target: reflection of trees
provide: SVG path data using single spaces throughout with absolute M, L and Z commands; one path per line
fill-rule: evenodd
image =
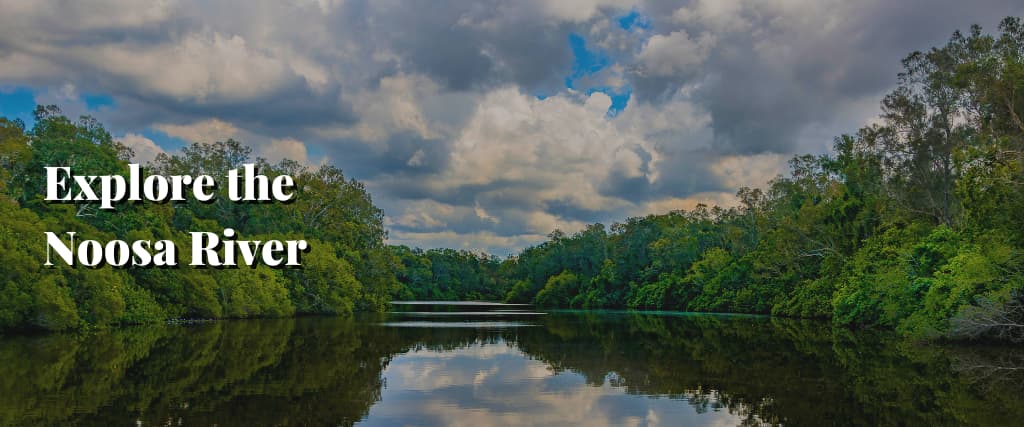
M 978 298 L 975 305 L 967 306 L 956 316 L 951 320 L 952 328 L 951 332 L 952 336 L 974 339 L 989 339 L 999 342 L 1024 343 L 1024 292 L 1015 292 L 1005 301 L 1000 301 L 989 298 Z
M 129 368 L 146 355 L 163 331 L 156 329 L 130 329 L 119 335 L 99 334 L 86 340 L 59 335 L 38 338 L 22 337 L 6 338 L 0 348 L 0 425 L 10 425 L 18 421 L 28 421 L 27 424 L 48 425 L 71 418 L 74 411 L 92 413 L 110 401 L 110 397 L 125 393 L 119 384 Z
M 785 421 L 777 415 L 773 408 L 785 406 L 795 409 L 806 405 L 795 392 L 779 396 L 773 392 L 782 388 L 796 390 L 822 386 L 818 380 L 818 365 L 801 363 L 789 340 L 778 340 L 770 323 L 756 318 L 729 318 L 705 316 L 668 317 L 631 315 L 565 317 L 549 319 L 555 330 L 577 330 L 577 334 L 569 336 L 526 335 L 519 343 L 521 349 L 558 369 L 566 369 L 581 373 L 592 384 L 601 384 L 609 373 L 615 372 L 613 385 L 622 386 L 630 393 L 663 396 L 689 401 L 699 412 L 724 408 L 753 422 L 758 419 L 773 423 Z M 798 369 L 786 372 L 785 367 Z
M 584 375 L 590 384 L 601 384 L 611 373 L 612 385 L 624 386 L 629 393 L 686 399 L 699 410 L 721 407 L 746 418 L 746 422 L 797 425 L 819 425 L 825 420 L 839 424 L 868 425 L 928 425 L 969 424 L 1006 425 L 1024 415 L 1024 405 L 977 392 L 976 376 L 955 369 L 945 348 L 915 346 L 896 339 L 892 334 L 831 328 L 827 323 L 744 317 L 686 316 L 674 317 L 622 314 L 609 316 L 553 316 L 546 321 L 548 327 L 520 337 L 519 348 L 558 369 L 568 369 Z M 987 385 L 998 387 L 1004 396 L 1019 396 L 1019 392 L 987 380 Z
M 138 417 L 146 425 L 183 422 L 190 425 L 235 424 L 257 425 L 290 423 L 299 425 L 350 424 L 364 416 L 380 395 L 382 371 L 391 355 L 401 346 L 386 335 L 366 336 L 375 332 L 342 319 L 282 320 L 219 322 L 188 328 L 174 327 L 134 328 L 103 332 L 86 337 L 58 335 L 6 339 L 0 349 L 0 424 L 38 425 L 69 424 L 124 425 L 128 416 Z
M 819 425 L 823 423 L 881 425 L 1011 424 L 1024 417 L 1024 406 L 1015 399 L 1024 389 L 1024 355 L 1014 349 L 945 348 L 908 345 L 889 334 L 831 328 L 827 323 L 749 317 L 640 315 L 617 313 L 565 313 L 546 316 L 538 327 L 489 330 L 466 328 L 390 328 L 340 319 L 299 319 L 218 322 L 191 327 L 146 327 L 100 332 L 84 337 L 62 335 L 5 338 L 0 344 L 0 425 L 18 424 L 35 425 L 70 424 L 121 425 L 134 416 L 148 425 L 183 422 L 188 425 L 351 424 L 362 418 L 381 395 L 383 370 L 396 354 L 419 349 L 446 351 L 484 343 L 506 343 L 560 371 L 578 372 L 591 385 L 611 384 L 633 394 L 683 399 L 699 411 L 726 410 L 745 419 L 744 424 Z
M 950 350 L 953 369 L 961 374 L 967 381 L 977 385 L 979 389 L 987 391 L 997 391 L 1001 388 L 1015 389 L 1019 392 L 1012 394 L 1019 397 L 1024 390 L 1024 353 L 1020 349 L 1012 348 L 994 347 L 996 348 L 955 348 Z

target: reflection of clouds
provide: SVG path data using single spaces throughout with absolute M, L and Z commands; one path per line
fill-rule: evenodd
M 508 321 L 482 321 L 478 320 L 461 322 L 455 321 L 446 321 L 442 322 L 434 321 L 412 321 L 405 320 L 396 322 L 386 322 L 380 323 L 381 326 L 392 327 L 419 328 L 435 328 L 439 327 L 448 328 L 465 328 L 476 329 L 487 328 L 491 329 L 514 328 L 532 327 L 537 325 L 528 322 Z
M 415 350 L 401 355 L 402 358 L 409 359 L 414 359 L 423 358 L 433 360 L 453 359 L 458 358 L 481 359 L 491 359 L 502 356 L 509 355 L 517 356 L 522 353 L 518 350 L 506 344 L 496 345 L 477 344 L 456 349 L 447 350 L 442 352 L 426 349 Z
M 474 385 L 478 385 L 482 384 L 486 381 L 488 377 L 498 372 L 498 367 L 494 367 L 485 371 L 479 371 L 475 374 L 473 382 Z
M 448 351 L 418 350 L 395 357 L 385 372 L 388 386 L 382 393 L 381 401 L 372 407 L 368 416 L 360 425 L 441 425 L 458 426 L 585 425 L 589 427 L 612 426 L 707 425 L 736 425 L 741 421 L 736 415 L 717 411 L 698 413 L 688 402 L 674 399 L 626 394 L 624 388 L 613 386 L 609 380 L 598 386 L 587 385 L 583 376 L 572 372 L 555 373 L 543 362 L 534 360 L 506 343 L 478 344 Z
M 545 364 L 537 364 L 529 364 L 526 369 L 527 373 L 526 378 L 537 379 L 546 378 L 551 376 L 555 374 L 550 367 Z

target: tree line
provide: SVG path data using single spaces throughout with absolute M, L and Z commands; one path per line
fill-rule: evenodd
M 17 329 L 62 330 L 118 324 L 146 323 L 178 318 L 277 317 L 298 314 L 349 314 L 356 310 L 381 310 L 400 286 L 393 275 L 393 260 L 386 246 L 382 211 L 374 205 L 364 186 L 330 165 L 312 168 L 287 160 L 274 165 L 252 155 L 251 149 L 234 140 L 186 146 L 176 155 L 161 154 L 145 168 L 148 174 L 221 176 L 252 161 L 262 173 L 272 178 L 286 173 L 295 179 L 295 201 L 268 209 L 265 205 L 232 203 L 226 195 L 227 186 L 220 186 L 213 202 L 123 203 L 112 210 L 100 210 L 98 202 L 45 203 L 45 166 L 68 166 L 81 175 L 127 175 L 131 150 L 112 138 L 99 122 L 86 116 L 76 121 L 65 117 L 56 106 L 39 106 L 34 112 L 35 124 L 29 129 L 22 121 L 0 118 L 0 293 L 0 330 Z M 249 239 L 305 239 L 312 249 L 303 256 L 302 268 L 274 269 L 266 266 L 229 268 L 191 268 L 186 250 L 180 268 L 129 269 L 70 267 L 60 262 L 56 268 L 43 268 L 47 248 L 42 242 L 46 231 L 76 231 L 79 237 L 96 240 L 171 240 L 179 247 L 188 248 L 188 232 L 222 230 L 229 227 Z
M 1024 120 L 1024 30 L 1018 17 L 1002 21 L 998 34 L 985 34 L 975 25 L 966 33 L 955 32 L 945 45 L 906 56 L 897 87 L 882 99 L 880 121 L 835 139 L 831 154 L 797 156 L 790 161 L 790 174 L 773 179 L 765 189 L 742 188 L 738 193 L 739 205 L 731 208 L 699 206 L 694 210 L 632 218 L 608 227 L 597 223 L 571 235 L 555 230 L 544 243 L 530 247 L 500 263 L 489 257 L 454 251 L 413 251 L 406 248 L 391 248 L 402 261 L 398 276 L 407 289 L 405 297 L 484 297 L 553 307 L 646 309 L 750 313 L 830 319 L 837 325 L 894 328 L 907 335 L 922 338 L 993 338 L 1024 341 Z

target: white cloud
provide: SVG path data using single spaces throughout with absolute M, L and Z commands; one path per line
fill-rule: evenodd
M 673 399 L 662 399 L 628 393 L 627 387 L 613 385 L 607 378 L 598 384 L 589 383 L 584 375 L 570 370 L 554 369 L 547 363 L 530 357 L 510 343 L 499 342 L 487 344 L 475 343 L 445 352 L 419 349 L 395 356 L 383 374 L 388 384 L 380 403 L 371 407 L 366 421 L 370 424 L 384 420 L 384 424 L 407 420 L 428 419 L 440 424 L 455 426 L 501 426 L 546 425 L 599 427 L 608 426 L 713 425 L 737 425 L 749 410 L 741 407 L 727 410 L 702 411 L 686 400 L 695 400 L 699 395 L 714 405 L 722 398 L 716 393 L 704 393 L 694 390 L 677 390 Z M 428 397 L 411 400 L 404 397 L 411 394 Z
M 589 20 L 599 13 L 599 9 L 609 8 L 618 11 L 624 11 L 636 6 L 637 2 L 632 0 L 569 0 L 551 1 L 535 0 L 536 4 L 542 11 L 546 15 L 560 21 L 577 22 L 583 22 Z
M 275 163 L 286 159 L 295 161 L 308 166 L 309 162 L 306 145 L 301 141 L 291 138 L 284 138 L 271 140 L 269 144 L 261 147 L 261 155 L 271 163 Z
M 598 187 L 614 169 L 637 171 L 635 159 L 621 152 L 639 148 L 654 151 L 638 136 L 620 132 L 605 115 L 611 99 L 601 93 L 593 93 L 582 105 L 562 96 L 551 97 L 541 100 L 526 95 L 514 88 L 504 88 L 490 92 L 483 100 L 453 144 L 449 169 L 434 184 L 449 188 L 467 185 L 484 185 L 503 182 L 532 189 L 538 201 L 561 201 L 584 209 L 599 210 L 621 206 L 623 202 L 601 194 Z
M 497 254 L 506 254 L 510 250 L 540 243 L 546 239 L 546 234 L 522 234 L 507 236 L 502 236 L 490 231 L 464 232 L 460 233 L 452 231 L 424 232 L 416 232 L 392 230 L 389 235 L 388 243 L 426 248 L 447 248 L 462 249 L 477 252 L 482 251 Z
M 56 105 L 60 107 L 63 114 L 69 117 L 76 117 L 89 114 L 88 107 L 85 102 L 81 97 L 77 86 L 73 82 L 64 81 L 63 83 L 49 87 L 45 90 L 35 94 L 34 99 L 37 105 Z
M 165 151 L 147 137 L 134 133 L 128 133 L 118 139 L 126 146 L 133 150 L 134 154 L 133 160 L 138 163 L 144 164 L 155 159 L 157 155 Z
M 695 208 L 698 204 L 732 206 L 738 203 L 733 192 L 741 186 L 762 187 L 784 167 L 787 156 L 770 154 L 747 156 L 719 156 L 710 151 L 710 117 L 682 95 L 663 105 L 636 104 L 614 119 L 605 114 L 611 102 L 608 96 L 598 92 L 588 96 L 570 94 L 538 99 L 513 88 L 502 88 L 486 93 L 462 129 L 455 133 L 447 168 L 435 174 L 410 178 L 416 182 L 398 180 L 396 186 L 413 185 L 426 186 L 429 194 L 452 194 L 471 188 L 471 198 L 460 197 L 456 204 L 436 202 L 428 199 L 402 201 L 388 223 L 395 228 L 390 239 L 396 243 L 498 251 L 538 243 L 555 228 L 570 233 L 583 229 L 589 221 L 624 220 L 626 215 L 642 215 Z M 660 179 L 682 173 L 696 174 L 696 178 L 726 190 L 689 193 L 682 189 L 674 195 L 654 195 L 648 200 L 636 202 L 626 198 L 629 194 L 609 194 L 603 186 L 610 179 L 629 179 L 657 186 Z M 571 210 L 602 213 L 606 215 L 583 221 L 574 217 Z M 692 171 L 678 170 L 688 162 Z
M 5 64 L 0 69 L 0 81 L 10 81 L 14 82 L 23 81 L 31 81 L 37 79 L 43 79 L 58 80 L 62 77 L 60 72 L 60 68 L 49 59 L 22 52 L 14 51 L 10 51 L 6 52 L 0 51 L 0 63 Z
M 65 2 L 58 4 L 36 1 L 0 0 L 0 10 L 4 10 L 4 14 L 0 17 L 0 25 L 16 28 L 30 27 L 33 22 L 52 21 L 56 13 L 65 13 L 75 18 L 59 22 L 62 29 L 86 30 L 95 29 L 127 29 L 151 26 L 167 20 L 172 16 L 178 2 L 174 0 L 162 0 L 143 2 L 116 0 L 97 0 L 86 2 Z
M 336 127 L 317 130 L 319 134 L 326 137 L 345 138 L 356 138 L 370 142 L 379 142 L 398 132 L 411 132 L 424 139 L 434 139 L 440 136 L 439 130 L 435 129 L 438 125 L 431 122 L 426 116 L 421 105 L 437 99 L 441 88 L 427 77 L 418 75 L 399 75 L 381 78 L 377 88 L 364 90 L 353 96 L 352 104 L 360 119 L 353 127 Z
M 232 138 L 236 138 L 240 132 L 233 124 L 214 118 L 187 124 L 157 124 L 152 127 L 170 136 L 180 138 L 190 143 L 196 142 L 207 143 L 226 140 Z
M 422 166 L 424 161 L 425 153 L 422 149 L 419 149 L 407 160 L 406 165 L 414 167 Z
M 779 154 L 768 153 L 763 154 L 744 156 L 725 156 L 717 160 L 710 168 L 725 186 L 732 188 L 748 187 L 753 188 L 765 188 L 770 180 L 783 173 L 787 170 L 787 162 L 791 156 Z
M 496 224 L 500 222 L 500 219 L 491 215 L 478 203 L 474 207 L 474 211 L 478 218 L 482 220 L 488 221 Z
M 708 33 L 703 33 L 694 40 L 685 30 L 679 30 L 666 35 L 654 35 L 646 43 L 636 59 L 642 67 L 642 72 L 651 76 L 671 76 L 681 73 L 690 73 L 695 71 L 707 58 L 715 43 L 715 37 Z
M 704 192 L 691 195 L 687 197 L 668 197 L 650 201 L 636 207 L 631 211 L 630 215 L 635 216 L 641 216 L 651 214 L 664 214 L 672 211 L 685 210 L 687 211 L 695 209 L 698 205 L 704 205 L 708 207 L 718 206 L 723 207 L 730 207 L 738 205 L 739 201 L 733 192 Z
M 301 56 L 292 56 L 288 62 L 293 72 L 305 79 L 308 86 L 319 92 L 323 92 L 329 84 L 332 78 L 326 67 L 308 58 Z
M 418 200 L 404 203 L 405 211 L 398 215 L 386 217 L 386 222 L 390 225 L 398 225 L 410 228 L 421 229 L 437 228 L 447 226 L 445 219 L 452 216 L 455 212 L 455 207 L 451 205 L 431 200 Z
M 672 18 L 680 24 L 699 25 L 705 25 L 713 28 L 718 32 L 727 32 L 736 31 L 740 32 L 749 31 L 752 25 L 743 14 L 744 2 L 739 0 L 698 0 L 685 7 L 681 7 L 673 13 Z
M 76 57 L 82 61 L 135 82 L 142 90 L 179 99 L 202 103 L 214 99 L 240 100 L 254 98 L 276 90 L 295 74 L 282 60 L 249 45 L 245 39 L 238 35 L 225 35 L 217 32 L 210 34 L 189 34 L 177 43 L 154 47 L 128 44 L 108 44 L 86 52 L 66 51 L 62 54 Z

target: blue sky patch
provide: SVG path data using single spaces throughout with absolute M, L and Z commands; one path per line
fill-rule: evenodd
M 168 135 L 160 131 L 152 129 L 147 129 L 138 133 L 153 141 L 157 145 L 165 151 L 173 151 L 178 150 L 190 144 L 190 143 L 180 138 Z
M 607 116 L 612 117 L 616 116 L 625 109 L 632 94 L 632 90 L 630 87 L 614 88 L 603 86 L 589 88 L 586 93 L 590 95 L 596 92 L 600 92 L 609 96 L 612 102 L 612 103 L 607 112 Z
M 617 115 L 625 109 L 631 96 L 632 88 L 626 87 L 619 90 L 620 91 L 608 90 L 600 90 L 611 98 L 612 103 L 608 111 L 608 115 L 612 117 Z
M 21 87 L 14 87 L 12 88 L 0 88 L 0 116 L 6 117 L 10 119 L 20 119 L 25 122 L 26 126 L 31 127 L 34 122 L 32 113 L 36 105 L 34 93 L 29 88 Z
M 628 87 L 616 88 L 604 86 L 577 87 L 577 81 L 582 77 L 594 75 L 612 65 L 611 59 L 603 52 L 597 49 L 588 49 L 584 38 L 578 34 L 571 33 L 569 37 L 569 43 L 574 56 L 574 60 L 572 68 L 572 74 L 565 78 L 565 88 L 581 91 L 589 95 L 598 92 L 607 94 L 612 99 L 612 104 L 608 110 L 608 116 L 613 117 L 619 114 L 627 105 L 633 89 Z M 539 95 L 537 99 L 545 99 Z
M 598 50 L 591 50 L 587 49 L 585 39 L 581 36 L 572 32 L 569 36 L 569 43 L 574 56 L 574 60 L 572 68 L 572 74 L 565 79 L 566 88 L 571 89 L 579 89 L 574 87 L 575 81 L 581 77 L 592 75 L 606 68 L 611 65 L 610 59 L 602 52 Z
M 110 95 L 96 94 L 82 94 L 81 98 L 84 102 L 88 110 L 94 111 L 104 107 L 113 107 L 115 104 L 114 100 Z
M 641 29 L 646 30 L 651 28 L 651 23 L 649 19 L 641 14 L 635 8 L 627 14 L 618 18 L 618 22 L 620 27 L 625 30 L 630 31 L 637 29 Z

